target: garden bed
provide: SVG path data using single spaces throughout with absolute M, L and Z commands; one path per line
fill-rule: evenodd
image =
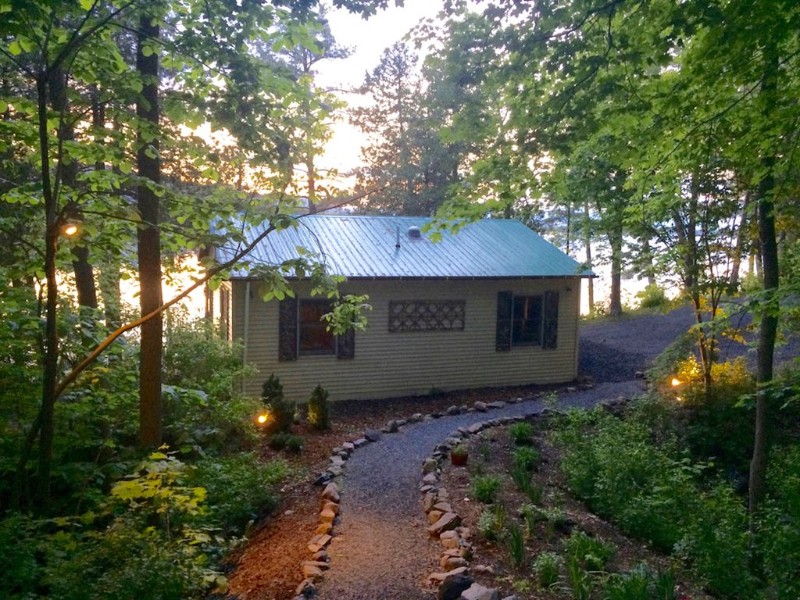
M 517 444 L 511 435 L 519 425 L 487 429 L 463 442 L 469 448 L 469 463 L 465 468 L 443 463 L 442 484 L 449 492 L 453 507 L 473 533 L 474 547 L 471 571 L 476 580 L 485 586 L 500 588 L 502 597 L 513 594 L 519 599 L 554 599 L 601 597 L 601 590 L 616 581 L 619 586 L 626 573 L 646 567 L 652 589 L 660 573 L 666 585 L 672 578 L 677 598 L 709 598 L 677 569 L 672 559 L 656 552 L 645 543 L 629 539 L 614 526 L 593 514 L 569 493 L 559 466 L 561 458 L 560 450 L 548 440 L 549 420 L 538 419 L 533 421 L 531 438 L 527 444 Z M 531 486 L 524 491 L 514 480 L 515 454 L 524 458 L 539 455 L 534 468 L 528 472 Z M 569 547 L 583 556 L 570 567 Z

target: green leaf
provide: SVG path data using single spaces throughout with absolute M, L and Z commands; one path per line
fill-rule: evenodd
M 81 8 L 86 11 L 91 11 L 95 4 L 94 0 L 79 0 Z

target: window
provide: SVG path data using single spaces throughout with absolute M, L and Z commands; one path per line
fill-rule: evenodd
M 435 301 L 421 300 L 410 300 L 406 301 L 389 301 L 389 332 L 396 332 L 439 331 L 456 330 L 464 330 L 465 322 L 465 300 L 439 300 Z
M 542 313 L 543 297 L 540 295 L 536 296 L 513 296 L 512 331 L 512 345 L 540 345 L 542 338 Z
M 555 349 L 557 344 L 559 296 L 558 291 L 547 291 L 542 295 L 516 296 L 511 292 L 498 292 L 497 300 L 496 345 L 496 351 L 509 351 L 515 346 L 527 346 L 540 345 L 544 349 Z
M 332 332 L 327 331 L 327 322 L 322 319 L 323 315 L 331 311 L 332 305 L 328 300 L 299 300 L 295 298 L 286 298 L 279 303 L 278 344 L 278 361 L 295 361 L 300 356 L 323 355 L 334 355 L 339 359 L 355 359 L 355 333 L 352 329 L 339 336 L 334 336 Z
M 328 300 L 299 300 L 298 323 L 299 342 L 298 346 L 299 355 L 335 354 L 336 348 L 336 340 L 332 332 L 327 329 L 327 322 L 322 317 L 333 309 Z

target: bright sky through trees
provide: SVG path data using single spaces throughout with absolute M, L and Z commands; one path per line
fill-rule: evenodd
M 327 15 L 334 37 L 340 44 L 353 50 L 352 55 L 345 59 L 322 61 L 317 65 L 319 86 L 328 89 L 346 90 L 356 87 L 362 83 L 366 72 L 373 70 L 377 65 L 384 50 L 402 38 L 423 19 L 434 18 L 442 8 L 442 0 L 405 0 L 404 6 L 386 8 L 367 20 L 344 9 L 330 10 Z M 361 134 L 343 118 L 335 127 L 335 134 L 328 146 L 323 162 L 327 166 L 336 168 L 343 173 L 349 171 L 360 163 Z M 355 94 L 341 94 L 351 106 L 360 100 Z

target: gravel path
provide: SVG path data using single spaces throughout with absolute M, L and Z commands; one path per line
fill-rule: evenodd
M 485 413 L 471 413 L 447 417 L 404 427 L 397 433 L 385 435 L 377 442 L 359 449 L 347 462 L 341 505 L 341 523 L 329 549 L 332 565 L 319 589 L 322 600 L 363 600 L 385 598 L 412 600 L 429 600 L 436 595 L 425 584 L 425 577 L 438 569 L 439 546 L 429 541 L 425 528 L 427 524 L 421 510 L 419 488 L 422 461 L 432 453 L 434 447 L 458 427 L 503 416 L 526 415 L 540 412 L 544 407 L 542 400 L 529 400 Z M 562 395 L 559 406 L 589 407 L 604 399 L 635 395 L 643 390 L 642 382 L 603 383 L 594 389 Z
M 434 447 L 459 427 L 496 417 L 535 414 L 544 408 L 542 400 L 526 400 L 486 414 L 470 413 L 410 425 L 356 451 L 348 461 L 342 489 L 341 520 L 329 550 L 333 565 L 318 589 L 321 600 L 432 600 L 435 592 L 424 584 L 427 576 L 438 569 L 439 546 L 429 541 L 418 492 L 422 461 L 432 453 Z M 649 363 L 694 322 L 690 308 L 684 307 L 665 315 L 653 315 L 615 321 L 604 321 L 585 324 L 581 329 L 580 372 L 593 378 L 598 384 L 594 389 L 560 395 L 559 407 L 590 407 L 603 400 L 638 395 L 644 388 L 643 381 L 634 379 L 635 372 L 645 370 Z M 723 350 L 726 357 L 747 351 L 743 345 L 728 346 Z M 796 346 L 781 353 L 797 356 Z

